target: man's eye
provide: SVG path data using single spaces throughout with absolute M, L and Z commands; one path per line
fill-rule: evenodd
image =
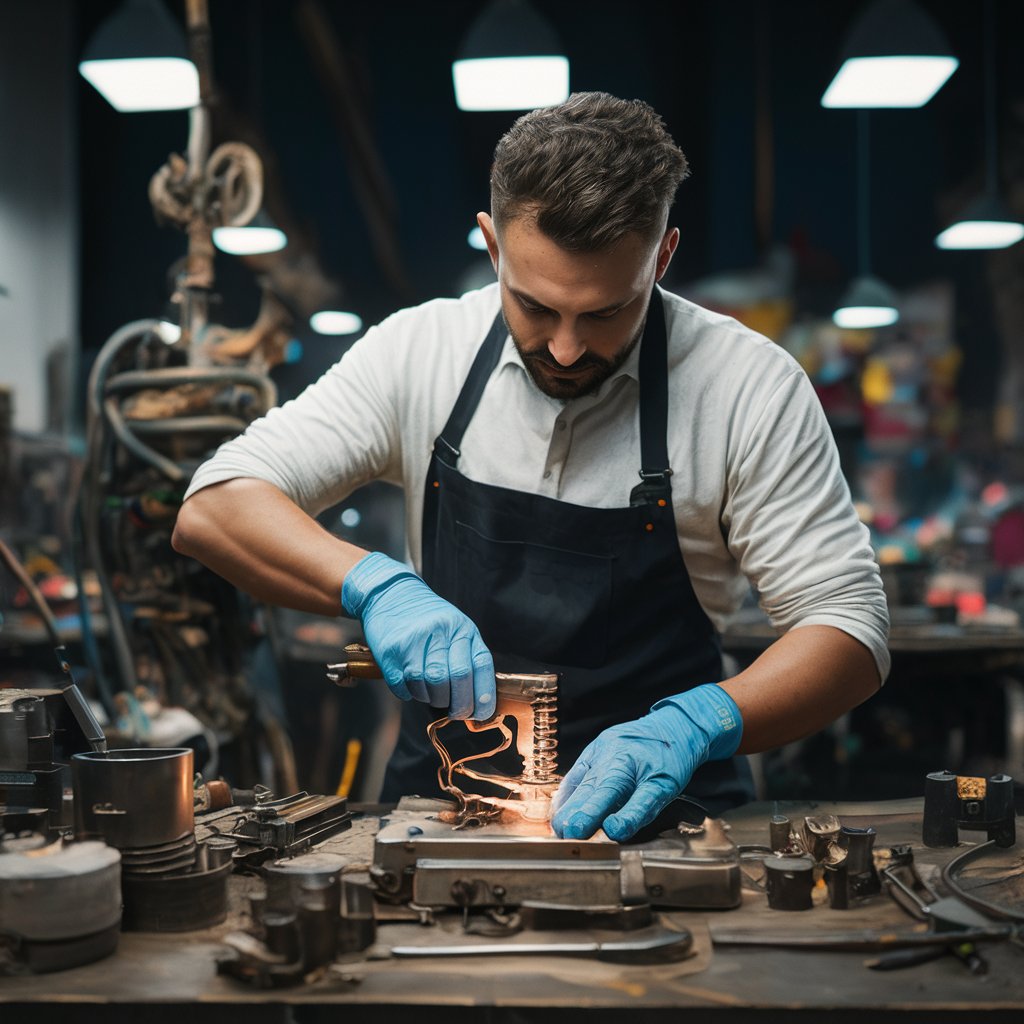
M 587 314 L 591 319 L 598 320 L 609 320 L 615 317 L 620 311 L 620 309 L 613 309 L 615 310 L 607 311 L 595 312 Z
M 522 309 L 527 313 L 538 314 L 547 312 L 546 308 L 535 304 L 529 303 L 520 299 L 519 301 Z

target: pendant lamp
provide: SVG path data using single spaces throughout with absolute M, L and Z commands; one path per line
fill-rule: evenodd
M 184 31 L 160 0 L 127 0 L 100 25 L 86 47 L 79 65 L 79 72 L 120 112 L 135 112 L 191 108 L 199 103 L 199 82 L 197 69 L 188 56 Z
M 938 235 L 935 240 L 936 246 L 942 249 L 996 249 L 1009 247 L 1024 238 L 1024 225 L 1009 210 L 999 195 L 998 178 L 998 131 L 997 127 L 995 14 L 992 0 L 986 0 L 985 9 L 984 78 L 985 84 L 984 107 L 985 141 L 985 190 L 968 203 L 957 220 Z
M 453 81 L 457 106 L 465 111 L 528 110 L 563 102 L 569 96 L 569 63 L 551 26 L 526 0 L 492 0 L 472 25 L 452 66 Z
M 955 71 L 959 63 L 942 33 L 931 18 L 912 0 L 875 0 L 853 26 L 842 50 L 840 67 L 821 99 L 822 106 L 830 108 L 916 108 L 926 104 Z

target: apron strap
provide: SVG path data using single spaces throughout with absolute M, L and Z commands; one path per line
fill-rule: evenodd
M 444 428 L 434 443 L 434 455 L 447 466 L 454 469 L 461 454 L 460 447 L 465 432 L 478 404 L 487 383 L 500 358 L 508 332 L 503 316 L 499 310 L 486 337 L 478 351 L 466 380 Z
M 670 477 L 672 473 L 669 463 L 667 439 L 668 393 L 667 344 L 663 301 L 656 286 L 652 293 L 639 356 L 639 405 L 641 456 L 640 482 L 630 493 L 630 506 L 646 505 L 659 500 L 668 500 L 671 495 Z

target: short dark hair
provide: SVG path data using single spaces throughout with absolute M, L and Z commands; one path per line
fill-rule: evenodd
M 630 231 L 649 236 L 660 230 L 679 185 L 689 172 L 686 158 L 668 133 L 661 117 L 644 101 L 619 99 L 603 92 L 574 93 L 561 105 L 534 110 L 518 119 L 496 145 L 490 180 L 492 216 L 499 227 L 524 214 L 534 216 L 539 230 L 565 249 L 575 252 L 595 251 L 608 247 Z

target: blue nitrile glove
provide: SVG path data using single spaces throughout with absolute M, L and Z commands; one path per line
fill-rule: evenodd
M 707 684 L 656 703 L 645 717 L 608 728 L 589 744 L 564 779 L 552 802 L 552 827 L 557 837 L 573 839 L 590 838 L 601 825 L 610 839 L 623 842 L 655 818 L 668 803 L 683 792 L 693 773 L 704 761 L 731 757 L 742 737 L 742 716 L 731 696 L 717 684 Z
M 362 558 L 346 575 L 341 592 L 341 604 L 349 614 L 361 620 L 366 641 L 392 692 L 402 700 L 414 699 L 448 711 L 449 717 L 487 719 L 494 713 L 496 693 L 493 660 L 474 623 L 457 608 L 437 595 L 408 567 L 377 551 Z

